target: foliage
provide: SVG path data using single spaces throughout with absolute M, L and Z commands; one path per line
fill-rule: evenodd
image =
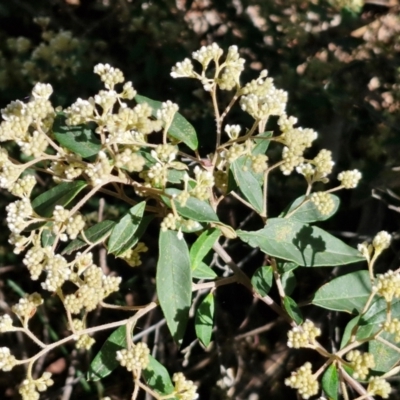
M 245 297 L 269 307 L 278 315 L 273 324 L 288 323 L 287 364 L 278 381 L 296 390 L 304 399 L 322 391 L 329 398 L 348 397 L 348 389 L 364 399 L 376 395 L 386 398 L 392 389 L 386 379 L 397 373 L 399 359 L 396 342 L 400 340 L 399 275 L 378 258 L 392 241 L 388 232 L 369 232 L 357 249 L 342 241 L 336 230 L 343 215 L 356 219 L 353 207 L 360 196 L 369 197 L 361 191 L 344 195 L 338 190 L 356 188 L 363 170 L 363 190 L 397 160 L 385 149 L 396 141 L 396 133 L 381 121 L 394 125 L 397 96 L 395 38 L 390 29 L 385 39 L 372 39 L 374 27 L 356 31 L 360 5 L 356 2 L 241 2 L 242 11 L 236 2 L 156 2 L 116 7 L 112 18 L 109 7 L 95 0 L 86 10 L 97 10 L 93 20 L 103 17 L 102 30 L 79 31 L 79 13 L 56 28 L 59 11 L 53 11 L 52 19 L 36 18 L 37 38 L 10 37 L 1 43 L 1 102 L 23 97 L 32 83 L 45 80 L 53 85 L 36 84 L 28 101 L 14 101 L 2 110 L 0 178 L 12 249 L 5 259 L 24 263 L 17 280 L 27 292 L 8 280 L 5 313 L 0 319 L 0 330 L 7 340 L 0 356 L 0 367 L 6 371 L 24 363 L 28 370 L 18 391 L 25 398 L 62 385 L 58 377 L 42 367 L 46 357 L 52 360 L 72 345 L 89 353 L 88 381 L 109 382 L 119 364 L 129 372 L 133 399 L 145 392 L 155 398 L 217 398 L 248 398 L 255 391 L 246 385 L 254 371 L 250 369 L 233 380 L 225 346 L 221 292 L 243 286 Z M 330 345 L 326 339 L 331 326 L 321 318 L 326 313 L 340 319 L 340 312 L 353 317 Z M 215 376 L 195 375 L 195 359 L 220 356 Z M 20 332 L 33 342 L 28 357 L 12 345 L 12 335 L 4 332 Z M 163 67 L 176 63 L 171 76 L 191 78 L 192 84 L 170 83 Z M 245 306 L 234 289 L 229 312 L 235 319 Z M 185 60 L 203 36 L 221 43 L 202 47 Z M 290 348 L 312 348 L 316 355 L 304 354 L 301 364 Z M 97 84 L 90 71 L 93 64 L 105 87 L 94 95 Z M 352 134 L 347 154 L 339 150 L 347 129 Z M 44 323 L 47 313 L 66 314 L 55 323 Z M 201 20 L 205 10 L 219 20 L 216 25 Z M 249 326 L 258 326 L 261 316 L 248 313 Z M 90 390 L 82 377 L 87 371 L 77 371 L 83 390 Z M 297 120 L 292 114 L 315 129 L 295 127 Z M 190 365 L 186 372 L 197 385 L 177 371 Z M 121 59 L 120 50 L 127 43 L 133 43 Z M 271 335 L 259 348 L 271 348 Z M 179 365 L 179 346 L 183 346 L 184 361 Z M 125 79 L 122 70 L 132 74 L 133 84 Z M 102 31 L 120 31 L 110 39 Z M 0 18 L 7 20 L 7 10 L 0 9 Z M 169 344 L 160 349 L 159 335 Z M 40 323 L 54 336 L 40 332 Z M 380 68 L 386 59 L 392 59 L 387 68 Z M 316 142 L 316 127 L 323 133 Z M 245 70 L 243 56 L 251 61 Z M 395 193 L 381 199 L 391 202 Z M 104 397 L 100 383 L 97 396 Z M 37 5 L 47 9 L 45 0 Z M 68 82 L 78 81 L 79 89 Z

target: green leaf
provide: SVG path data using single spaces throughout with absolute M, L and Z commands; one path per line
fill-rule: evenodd
M 386 301 L 382 298 L 378 298 L 378 300 L 374 302 L 360 320 L 359 327 L 356 336 L 357 340 L 362 340 L 367 338 L 377 333 L 381 329 L 381 325 L 386 321 L 387 317 L 387 306 Z M 392 300 L 391 307 L 391 312 L 392 318 L 396 318 L 400 319 L 400 299 Z
M 187 202 L 183 208 L 177 201 L 174 202 L 177 212 L 182 216 L 188 219 L 200 222 L 219 222 L 218 216 L 209 204 L 210 203 L 205 202 L 193 197 L 190 197 Z M 165 193 L 171 196 L 174 195 L 178 195 L 181 191 L 173 188 L 165 189 Z M 171 208 L 171 203 L 170 199 L 166 196 L 162 196 L 162 200 Z
M 235 180 L 240 190 L 248 201 L 254 208 L 254 209 L 260 213 L 263 209 L 263 194 L 260 182 L 255 176 L 251 169 L 250 163 L 248 162 L 249 158 L 248 156 L 242 156 L 237 159 L 230 165 L 230 169 L 232 172 Z
M 91 128 L 87 125 L 68 126 L 65 122 L 65 116 L 60 112 L 56 117 L 53 126 L 53 132 L 56 139 L 62 146 L 83 157 L 84 159 L 98 154 L 102 147 L 100 141 L 93 128 Z
M 293 299 L 288 296 L 284 296 L 286 297 L 283 300 L 283 305 L 285 309 L 288 314 L 296 324 L 300 325 L 303 321 L 303 316 L 301 311 L 297 304 Z
M 286 272 L 284 272 L 281 276 L 281 280 L 284 291 L 286 295 L 290 296 L 293 292 L 297 284 L 297 280 L 295 275 L 291 269 L 290 271 Z
M 354 327 L 358 324 L 360 320 L 360 316 L 356 316 L 348 322 L 346 326 L 341 340 L 340 349 L 342 349 L 348 344 L 350 340 L 352 335 L 353 335 L 353 331 Z
M 198 279 L 213 279 L 217 277 L 217 275 L 208 265 L 203 262 L 200 262 L 197 266 L 195 270 L 192 270 L 192 277 Z
M 118 256 L 130 249 L 137 243 L 139 239 L 137 234 L 136 234 L 141 223 L 144 211 L 146 206 L 146 202 L 142 201 L 130 209 L 113 228 L 108 242 L 108 252 Z
M 99 243 L 103 241 L 108 235 L 112 229 L 116 225 L 115 221 L 108 220 L 104 220 L 92 226 L 84 231 L 84 234 L 87 240 L 92 243 Z M 81 236 L 69 243 L 66 247 L 61 254 L 65 254 L 69 255 L 73 252 L 83 247 L 88 245 L 86 241 L 85 242 Z
M 41 243 L 42 247 L 52 246 L 55 240 L 56 236 L 52 231 L 53 224 L 51 223 L 49 223 L 45 225 L 48 225 L 49 229 L 44 229 L 41 235 Z
M 290 262 L 286 262 L 278 261 L 277 266 L 278 272 L 281 274 L 292 271 L 299 267 L 296 263 Z
M 184 239 L 180 240 L 177 236 L 177 232 L 168 230 L 164 232 L 161 230 L 159 240 L 159 257 L 157 265 L 156 281 L 157 293 L 159 301 L 170 331 L 174 339 L 177 343 L 181 343 L 186 327 L 189 316 L 189 309 L 191 304 L 192 286 L 191 267 L 188 247 Z
M 338 400 L 339 384 L 339 375 L 336 366 L 332 363 L 327 369 L 323 375 L 322 380 L 322 388 L 326 395 L 328 396 L 329 400 Z
M 295 219 L 300 222 L 305 223 L 311 223 L 319 221 L 323 221 L 328 219 L 336 213 L 340 204 L 340 200 L 337 196 L 330 194 L 331 197 L 334 203 L 334 208 L 329 214 L 325 215 L 321 214 L 313 202 L 308 201 L 302 205 L 298 208 L 297 207 L 302 204 L 306 196 L 302 196 L 296 199 L 290 206 L 287 211 L 284 212 L 284 216 L 287 215 L 297 208 L 297 210 L 288 218 Z
M 167 181 L 175 184 L 179 184 L 182 180 L 183 182 L 183 178 L 186 172 L 186 171 L 177 170 L 173 169 L 169 169 L 167 173 Z
M 364 270 L 361 270 L 344 275 L 334 279 L 318 289 L 314 296 L 312 303 L 323 308 L 331 310 L 349 312 L 347 313 L 356 314 L 362 311 L 372 290 L 368 271 Z
M 384 373 L 389 371 L 399 363 L 400 359 L 400 353 L 388 345 L 377 340 L 372 340 L 368 342 L 369 352 L 374 355 L 375 363 L 374 371 L 378 371 Z M 396 334 L 391 334 L 386 332 L 382 332 L 379 336 L 398 348 L 398 344 L 394 339 Z
M 266 131 L 254 137 L 255 146 L 252 150 L 252 155 L 254 155 L 265 154 L 268 148 L 271 141 L 267 140 L 273 136 L 273 132 L 271 131 Z
M 190 256 L 192 271 L 196 270 L 200 264 L 212 248 L 214 244 L 219 237 L 221 233 L 218 229 L 208 229 L 202 233 L 191 247 L 190 252 Z
M 269 220 L 266 226 L 259 231 L 249 232 L 239 230 L 237 233 L 241 240 L 246 242 L 253 247 L 259 247 L 266 254 L 286 260 L 294 262 L 301 266 L 313 267 L 342 265 L 361 261 L 365 260 L 359 252 L 325 231 L 317 227 L 307 225 L 293 219 L 274 218 Z
M 110 335 L 92 361 L 87 375 L 88 380 L 97 381 L 109 375 L 119 364 L 116 358 L 116 352 L 126 347 L 126 326 L 122 326 L 117 329 Z
M 147 384 L 151 389 L 155 391 L 161 395 L 166 395 L 171 394 L 174 390 L 174 386 L 172 382 L 169 374 L 165 367 L 150 355 L 149 356 L 149 364 L 142 372 Z M 176 397 L 169 397 L 167 399 L 176 400 Z
M 214 295 L 210 292 L 203 300 L 199 306 L 196 312 L 195 319 L 195 329 L 197 338 L 201 341 L 206 348 L 210 343 L 212 334 L 214 313 L 215 311 Z
M 180 113 L 176 113 L 173 120 L 171 125 L 168 131 L 168 135 L 186 144 L 190 149 L 195 150 L 198 148 L 198 141 L 196 132 L 194 128 Z M 139 104 L 146 103 L 152 108 L 152 114 L 155 118 L 157 115 L 157 111 L 161 109 L 162 103 L 158 101 L 152 100 L 144 96 L 136 95 L 135 99 Z
M 35 212 L 39 215 L 43 217 L 48 217 L 52 216 L 54 209 L 56 205 L 67 206 L 87 185 L 87 183 L 83 181 L 74 181 L 72 182 L 64 182 L 41 194 L 35 198 L 32 202 L 32 206 Z
M 257 269 L 251 278 L 251 282 L 256 291 L 262 296 L 268 295 L 273 283 L 273 268 L 270 266 L 264 266 Z

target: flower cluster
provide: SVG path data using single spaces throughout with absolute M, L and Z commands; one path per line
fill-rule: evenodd
M 389 303 L 392 302 L 393 298 L 400 298 L 400 274 L 390 270 L 384 274 L 378 275 L 374 285 L 373 289 Z
M 341 183 L 341 184 L 345 189 L 349 189 L 356 188 L 362 176 L 361 175 L 360 171 L 356 170 L 350 170 L 348 171 L 343 171 L 339 173 L 337 178 Z
M 318 381 L 316 379 L 312 374 L 312 369 L 311 363 L 307 362 L 302 366 L 292 373 L 290 377 L 285 380 L 285 385 L 297 389 L 299 393 L 303 399 L 308 399 L 318 393 L 319 387 Z
M 54 210 L 53 214 L 54 222 L 52 230 L 55 235 L 60 235 L 60 240 L 64 241 L 68 241 L 68 238 L 72 240 L 75 239 L 85 226 L 85 222 L 82 215 L 78 212 L 71 216 L 70 217 L 70 212 L 63 207 L 59 205 L 57 205 Z
M 383 329 L 387 332 L 395 335 L 395 339 L 394 337 L 395 342 L 400 342 L 400 320 L 396 318 L 392 318 L 390 321 L 386 321 L 383 325 Z
M 335 206 L 332 196 L 329 193 L 325 192 L 315 192 L 311 194 L 310 199 L 317 209 L 322 215 L 328 215 L 331 213 Z
M 291 329 L 288 333 L 288 340 L 287 345 L 291 348 L 298 348 L 307 347 L 314 344 L 316 337 L 320 336 L 321 330 L 315 326 L 313 322 L 307 319 L 301 326 L 297 326 Z
M 84 270 L 82 280 L 79 276 L 75 276 L 74 283 L 80 288 L 73 294 L 66 295 L 64 299 L 64 305 L 72 314 L 78 314 L 83 307 L 88 312 L 94 310 L 101 301 L 112 293 L 119 290 L 119 285 L 121 281 L 121 277 L 108 276 L 104 275 L 101 269 L 93 264 Z
M 278 89 L 274 86 L 272 78 L 267 78 L 267 71 L 263 70 L 257 79 L 253 80 L 245 85 L 241 90 L 243 94 L 240 100 L 241 109 L 249 114 L 256 120 L 267 120 L 269 116 L 280 116 L 285 115 L 286 104 L 288 96 L 286 92 L 280 89 Z
M 358 245 L 358 249 L 367 260 L 370 263 L 372 255 L 375 258 L 381 254 L 385 249 L 389 248 L 391 242 L 392 236 L 388 232 L 384 231 L 380 231 L 374 238 L 372 244 L 367 243 L 369 242 L 364 242 Z
M 32 91 L 32 95 L 28 103 L 20 101 L 13 101 L 5 108 L 1 110 L 3 120 L 0 125 L 0 142 L 9 141 L 13 141 L 19 145 L 22 152 L 28 156 L 39 157 L 43 155 L 48 147 L 48 143 L 46 134 L 51 126 L 55 116 L 55 112 L 49 100 L 48 99 L 52 92 L 52 87 L 47 84 L 37 83 Z
M 125 349 L 118 351 L 116 357 L 120 364 L 124 367 L 129 371 L 133 371 L 135 374 L 139 374 L 141 370 L 147 368 L 149 361 L 149 357 L 150 351 L 146 343 L 140 342 L 136 344 L 133 344 L 130 349 Z
M 175 385 L 174 391 L 174 395 L 180 400 L 194 400 L 198 398 L 197 390 L 197 386 L 190 380 L 186 380 L 185 376 L 181 373 L 175 373 L 172 379 Z
M 10 353 L 10 349 L 6 347 L 1 347 L 0 350 L 0 370 L 7 372 L 7 371 L 11 371 L 14 366 L 16 365 L 17 361 L 14 356 Z
M 24 400 L 35 400 L 39 399 L 39 392 L 43 392 L 47 390 L 48 387 L 53 385 L 54 382 L 51 378 L 52 374 L 49 372 L 44 372 L 41 378 L 35 380 L 31 378 L 28 378 L 23 381 L 19 389 L 19 392 Z
M 144 242 L 140 242 L 133 248 L 128 250 L 119 256 L 119 257 L 123 259 L 132 267 L 140 266 L 142 264 L 141 257 L 140 253 L 143 253 L 148 251 L 148 249 Z
M 3 314 L 5 315 L 0 316 L 0 333 L 2 333 L 9 332 L 14 330 L 12 318 L 7 314 Z
M 384 231 L 380 231 L 374 238 L 372 244 L 374 248 L 375 252 L 375 254 L 379 254 L 384 250 L 388 248 L 389 248 L 391 241 L 392 237 L 388 232 Z
M 367 391 L 369 395 L 377 395 L 385 399 L 388 398 L 391 392 L 391 387 L 389 383 L 386 380 L 379 377 L 371 377 L 369 380 Z
M 245 60 L 239 56 L 238 50 L 237 46 L 230 46 L 224 62 L 220 63 L 220 59 L 224 51 L 215 43 L 208 46 L 202 46 L 199 50 L 192 53 L 192 58 L 200 63 L 202 67 L 202 73 L 198 74 L 194 69 L 192 62 L 188 59 L 186 59 L 182 62 L 178 62 L 172 69 L 171 76 L 174 78 L 178 78 L 182 77 L 193 78 L 200 80 L 205 90 L 210 92 L 216 84 L 222 90 L 231 90 L 239 86 L 240 76 L 244 68 Z M 210 79 L 206 77 L 206 72 L 212 60 L 216 66 L 214 77 Z
M 12 307 L 12 310 L 18 317 L 23 323 L 34 315 L 36 311 L 37 307 L 43 304 L 43 300 L 40 294 L 36 292 L 31 294 L 27 295 L 19 300 L 19 302 Z
M 362 353 L 357 350 L 353 350 L 346 354 L 346 359 L 350 362 L 350 366 L 354 369 L 353 376 L 356 379 L 364 380 L 366 379 L 370 369 L 375 367 L 375 362 L 373 354 L 369 353 Z
M 83 334 L 76 337 L 76 343 L 75 345 L 77 349 L 84 349 L 89 350 L 95 342 L 95 340 L 87 334 Z M 73 319 L 72 322 L 74 331 L 80 331 L 85 329 L 86 327 L 83 321 L 79 319 Z
M 277 139 L 284 145 L 282 156 L 283 162 L 280 168 L 284 175 L 289 175 L 293 170 L 304 162 L 304 151 L 311 146 L 313 141 L 317 138 L 317 133 L 311 129 L 294 128 L 294 123 L 296 125 L 297 119 L 293 117 L 289 117 L 285 114 L 282 114 L 279 119 L 278 123 L 282 133 Z M 326 170 L 326 165 L 322 165 L 325 170 Z

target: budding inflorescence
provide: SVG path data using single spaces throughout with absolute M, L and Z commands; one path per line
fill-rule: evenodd
M 350 362 L 351 367 L 354 369 L 353 376 L 355 379 L 359 379 L 364 380 L 366 379 L 370 369 L 375 367 L 375 362 L 373 354 L 369 353 L 362 353 L 357 350 L 352 350 L 346 355 L 346 359 Z
M 303 399 L 308 399 L 318 393 L 319 387 L 318 381 L 316 379 L 312 374 L 312 368 L 311 363 L 307 362 L 302 366 L 292 373 L 290 377 L 285 380 L 285 385 L 297 389 L 299 393 Z
M 190 380 L 186 380 L 185 376 L 181 373 L 175 373 L 172 379 L 175 385 L 174 395 L 180 400 L 194 400 L 198 398 L 197 390 L 197 386 Z
M 369 380 L 367 391 L 369 395 L 377 395 L 385 399 L 388 398 L 392 390 L 390 385 L 386 380 L 379 377 L 371 377 Z
M 48 387 L 53 385 L 54 382 L 51 378 L 52 374 L 49 372 L 44 372 L 42 376 L 38 379 L 34 380 L 33 378 L 28 378 L 23 381 L 19 389 L 19 392 L 24 400 L 35 400 L 39 399 L 39 392 L 43 392 L 47 390 Z
M 146 368 L 148 365 L 150 351 L 146 343 L 140 342 L 136 344 L 133 344 L 130 349 L 125 349 L 118 351 L 116 357 L 120 364 L 124 367 L 129 371 L 133 371 L 135 374 L 139 374 L 141 370 Z
M 301 326 L 297 326 L 291 329 L 288 333 L 288 347 L 295 348 L 299 348 L 313 346 L 315 342 L 316 337 L 320 336 L 321 330 L 315 326 L 313 322 L 307 319 Z
M 373 288 L 374 291 L 385 299 L 388 303 L 392 302 L 393 298 L 400 298 L 400 273 L 390 270 L 384 274 L 378 275 Z

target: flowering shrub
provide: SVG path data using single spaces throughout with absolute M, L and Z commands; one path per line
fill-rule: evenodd
M 200 157 L 198 137 L 194 128 L 178 111 L 178 105 L 170 101 L 162 103 L 137 94 L 131 82 L 126 82 L 122 71 L 107 64 L 98 64 L 94 69 L 105 87 L 89 99 L 78 99 L 68 108 L 54 107 L 50 101 L 52 86 L 42 83 L 35 84 L 29 102 L 14 101 L 1 111 L 0 141 L 18 146 L 18 159 L 3 146 L 0 150 L 0 187 L 18 199 L 7 205 L 7 224 L 15 254 L 21 254 L 31 280 L 40 282 L 41 291 L 25 295 L 11 308 L 12 313 L 0 316 L 0 332 L 22 332 L 40 348 L 37 354 L 19 359 L 6 347 L 0 348 L 0 367 L 4 372 L 26 363 L 28 372 L 19 389 L 22 399 L 35 399 L 54 382 L 46 370 L 39 379 L 32 374 L 33 364 L 54 349 L 74 340 L 76 348 L 89 350 L 95 342 L 95 333 L 116 328 L 93 359 L 88 377 L 96 380 L 106 377 L 119 364 L 132 373 L 134 400 L 142 390 L 157 399 L 196 399 L 197 385 L 178 372 L 171 376 L 150 353 L 150 345 L 133 339 L 138 320 L 160 306 L 173 340 L 181 345 L 194 307 L 196 340 L 206 348 L 211 345 L 214 322 L 214 296 L 217 287 L 238 283 L 247 288 L 254 298 L 265 303 L 288 323 L 288 347 L 313 349 L 325 360 L 315 373 L 310 361 L 299 367 L 284 382 L 305 399 L 323 392 L 330 398 L 338 398 L 339 391 L 348 399 L 347 386 L 357 392 L 360 398 L 377 395 L 386 399 L 392 389 L 386 379 L 397 372 L 395 365 L 400 359 L 395 343 L 400 338 L 399 321 L 400 273 L 394 270 L 376 276 L 374 265 L 379 255 L 390 246 L 391 234 L 379 232 L 371 243 L 365 242 L 355 249 L 313 224 L 334 216 L 340 204 L 335 191 L 355 188 L 362 177 L 358 170 L 341 171 L 337 176 L 338 184 L 332 188 L 321 190 L 328 181 L 334 164 L 330 151 L 323 149 L 312 158 L 307 154 L 318 134 L 312 129 L 296 127 L 297 119 L 286 114 L 287 92 L 277 88 L 265 69 L 253 80 L 242 85 L 241 76 L 245 62 L 234 45 L 226 53 L 215 43 L 192 53 L 193 61 L 187 58 L 172 68 L 171 77 L 197 79 L 210 97 L 216 122 L 214 151 L 205 158 Z M 310 320 L 304 320 L 300 307 L 291 296 L 283 278 L 286 272 L 302 268 L 341 266 L 366 260 L 367 268 L 332 280 L 317 290 L 312 301 L 315 306 L 355 314 L 344 332 L 340 349 L 326 348 L 318 341 L 324 332 Z M 123 277 L 95 263 L 94 248 L 102 245 L 108 254 L 124 260 L 126 269 L 141 266 L 148 248 L 143 238 L 150 227 L 157 230 L 159 251 L 155 275 L 156 297 L 145 304 L 131 305 L 115 301 Z M 63 337 L 51 342 L 33 332 L 29 325 L 38 308 L 46 307 L 46 292 L 53 294 L 61 301 L 66 316 Z M 304 177 L 305 192 L 276 217 L 268 214 L 269 174 L 280 174 L 282 180 L 293 173 Z M 224 204 L 232 197 L 257 216 L 263 227 L 258 230 L 237 229 L 220 220 Z M 126 204 L 126 213 L 117 220 L 107 219 L 94 221 L 85 214 L 85 206 L 101 194 Z M 251 279 L 229 255 L 233 244 L 238 242 L 266 253 L 266 266 L 261 263 Z M 127 311 L 127 318 L 92 325 L 90 315 L 103 309 Z M 238 106 L 254 120 L 248 127 L 227 123 L 233 106 Z M 207 261 L 210 251 L 225 270 L 220 277 Z M 264 131 L 269 117 L 276 117 L 279 133 Z M 209 292 L 198 306 L 191 293 Z M 390 362 L 377 356 L 383 347 L 391 355 Z M 276 300 L 268 294 L 274 285 L 279 295 Z M 225 105 L 221 98 L 225 91 L 231 96 Z M 109 351 L 118 341 L 120 350 Z M 37 187 L 39 179 L 46 185 Z

